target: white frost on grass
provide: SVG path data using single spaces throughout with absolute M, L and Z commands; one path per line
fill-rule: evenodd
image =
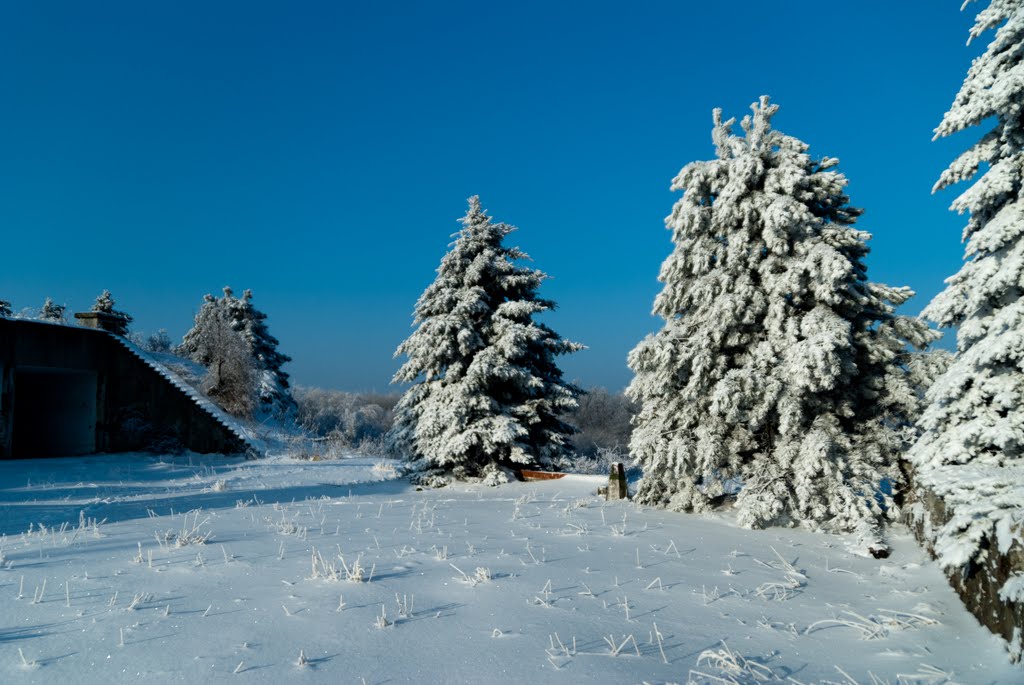
M 851 539 L 780 529 L 750 532 L 726 517 L 687 516 L 594 497 L 600 478 L 571 476 L 547 483 L 459 486 L 419 492 L 403 480 L 386 480 L 379 457 L 302 463 L 280 457 L 255 462 L 198 456 L 109 455 L 76 459 L 0 462 L 0 654 L 0 683 L 214 682 L 280 683 L 301 677 L 304 683 L 372 682 L 605 683 L 754 683 L 771 673 L 785 682 L 816 683 L 856 683 L 1019 683 L 1022 671 L 1008 663 L 1004 647 L 964 611 L 943 576 L 905 533 L 895 532 L 891 558 L 875 561 L 844 550 Z M 173 542 L 214 532 L 221 549 Z

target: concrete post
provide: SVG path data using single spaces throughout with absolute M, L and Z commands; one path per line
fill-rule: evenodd
M 87 311 L 89 312 L 78 312 L 74 314 L 74 318 L 77 319 L 82 326 L 106 331 L 122 336 L 126 336 L 129 320 L 122 316 L 105 312 Z
M 609 482 L 606 496 L 607 500 L 619 500 L 628 498 L 627 484 L 623 466 L 620 462 L 613 462 L 611 466 L 609 477 Z

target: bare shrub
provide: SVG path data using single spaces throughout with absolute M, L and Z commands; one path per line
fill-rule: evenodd
M 367 448 L 371 451 L 379 451 L 383 437 L 391 427 L 394 419 L 393 409 L 401 395 L 370 392 L 365 394 L 299 386 L 294 389 L 294 396 L 298 404 L 298 422 L 316 436 L 330 437 L 350 447 Z
M 607 474 L 613 462 L 629 462 L 628 445 L 631 433 L 631 420 L 638 410 L 638 406 L 622 393 L 613 393 L 601 387 L 593 387 L 578 398 L 578 409 L 564 417 L 567 423 L 574 425 L 579 432 L 572 437 L 577 454 L 565 468 L 570 471 L 589 474 Z
M 148 335 L 145 339 L 143 347 L 146 351 L 156 353 L 172 353 L 173 344 L 172 341 L 166 329 L 161 328 L 156 333 Z
M 573 440 L 577 450 L 581 455 L 595 457 L 601 449 L 623 452 L 627 450 L 631 432 L 631 420 L 638 410 L 636 404 L 622 393 L 613 393 L 604 388 L 594 386 L 578 398 L 578 409 L 566 416 L 567 422 L 575 426 L 578 431 Z

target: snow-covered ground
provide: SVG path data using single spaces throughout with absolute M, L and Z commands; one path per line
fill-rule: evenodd
M 749 531 L 736 527 L 726 515 L 697 518 L 594 497 L 600 478 L 572 477 L 550 482 L 421 491 L 394 477 L 389 463 L 367 457 L 306 463 L 280 457 L 248 462 L 209 456 L 159 457 L 134 454 L 0 463 L 0 682 L 5 683 L 519 683 L 821 683 L 1022 683 L 1024 671 L 1008 663 L 1003 645 L 967 614 L 939 571 L 904 532 L 896 533 L 893 557 L 880 561 L 850 553 L 845 539 L 792 530 Z

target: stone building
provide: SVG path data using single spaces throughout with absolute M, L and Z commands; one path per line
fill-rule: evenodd
M 102 312 L 75 314 L 84 326 L 70 326 L 30 320 L 0 318 L 0 459 L 79 455 L 102 452 L 143 450 L 156 444 L 177 445 L 198 452 L 241 453 L 253 450 L 234 420 L 124 338 L 111 332 Z

